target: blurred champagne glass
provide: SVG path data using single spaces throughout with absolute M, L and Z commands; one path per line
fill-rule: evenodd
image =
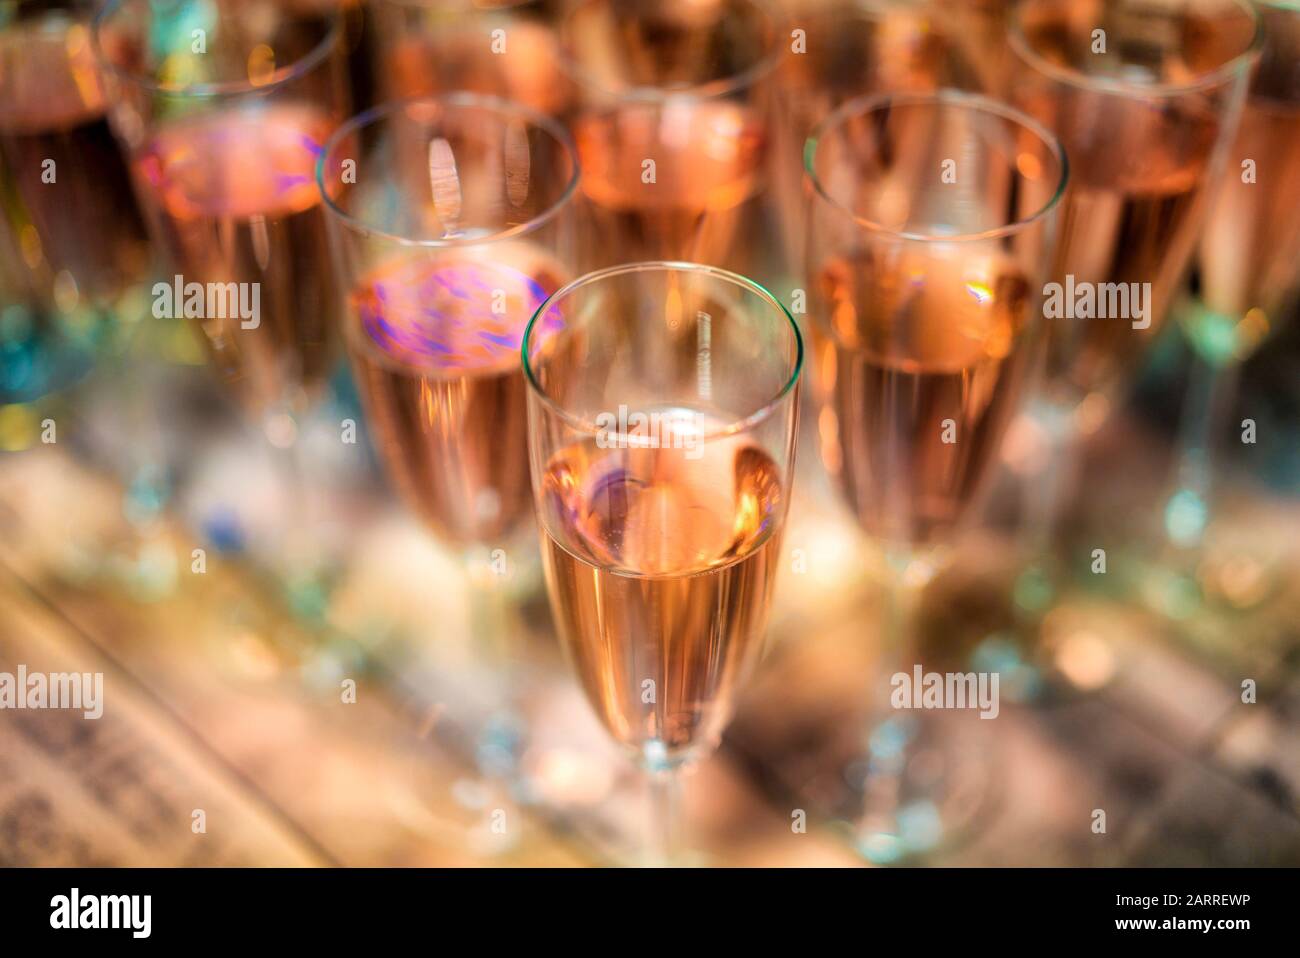
M 1056 211 L 1068 177 L 1065 155 L 1055 138 L 1027 116 L 983 97 L 944 91 L 932 94 L 886 94 L 849 101 L 819 125 L 807 143 L 805 163 L 810 186 L 808 257 L 813 369 L 822 462 L 860 524 L 882 547 L 892 574 L 890 622 L 884 628 L 882 660 L 867 697 L 873 715 L 862 742 L 863 753 L 845 772 L 845 790 L 836 812 L 848 821 L 856 848 L 870 860 L 884 864 L 930 851 L 968 826 L 984 788 L 966 772 L 987 773 L 953 747 L 935 713 L 889 710 L 891 675 L 907 674 L 943 650 L 920 648 L 913 621 L 919 598 L 959 528 L 972 519 L 1031 371 L 1032 335 L 1055 235 Z
M 371 0 L 378 54 L 376 84 L 383 99 L 398 99 L 457 91 L 493 94 L 557 117 L 567 106 L 571 84 L 561 68 L 555 22 L 557 17 L 552 0 Z
M 105 91 L 96 68 L 89 35 L 94 6 L 87 1 L 45 2 L 6 0 L 0 4 L 0 261 L 0 405 L 30 402 L 73 381 L 88 370 L 94 351 L 115 352 L 127 343 L 125 334 L 144 311 L 138 285 L 146 276 L 150 256 L 143 223 L 132 194 L 126 163 L 108 128 Z M 22 416 L 13 414 L 14 434 L 0 440 L 0 447 L 16 449 L 26 445 L 17 425 Z
M 443 544 L 460 552 L 470 577 L 471 628 L 479 650 L 498 669 L 508 668 L 510 623 L 503 576 L 521 565 L 533 527 L 525 428 L 525 383 L 518 358 L 525 327 L 539 304 L 568 280 L 573 241 L 572 203 L 579 172 L 572 142 L 562 126 L 530 108 L 490 96 L 458 93 L 386 103 L 348 120 L 328 143 L 316 174 L 328 209 L 331 243 L 344 311 L 344 339 L 377 451 L 404 502 Z M 517 755 L 491 745 L 490 755 L 510 763 Z
M 948 87 L 982 93 L 1000 88 L 989 67 L 999 59 L 988 34 L 996 35 L 997 20 L 978 3 L 917 3 L 906 0 L 807 0 L 785 4 L 793 36 L 785 45 L 774 80 L 778 107 L 773 112 L 772 178 L 779 228 L 787 264 L 797 272 L 805 252 L 803 145 L 815 125 L 848 99 L 884 92 L 926 92 Z M 987 17 L 988 29 L 972 30 L 973 23 L 984 23 Z
M 1157 6 L 1138 0 L 1023 0 L 1012 15 L 1010 45 L 1019 66 L 1010 80 L 1009 99 L 1058 134 L 1070 158 L 1072 177 L 1061 215 L 1061 233 L 1052 280 L 1061 291 L 1060 308 L 1051 310 L 1044 325 L 1044 376 L 1027 419 L 1040 438 L 1045 466 L 1030 485 L 1024 524 L 1031 559 L 1016 588 L 1018 608 L 1032 616 L 1044 612 L 1055 594 L 1054 539 L 1060 504 L 1068 495 L 1081 435 L 1099 427 L 1162 326 L 1205 225 L 1210 186 L 1236 131 L 1250 70 L 1257 57 L 1257 19 L 1247 0 L 1174 0 Z
M 213 368 L 277 452 L 275 458 L 285 474 L 281 491 L 289 502 L 275 557 L 295 603 L 318 607 L 324 559 L 320 553 L 319 518 L 300 458 L 300 422 L 324 389 L 335 359 L 334 334 L 338 321 L 321 200 L 312 174 L 323 142 L 346 114 L 348 91 L 340 15 L 337 10 L 232 0 L 109 0 L 96 19 L 92 37 L 112 103 L 110 120 L 130 159 L 135 185 L 158 248 L 169 264 L 166 282 L 155 285 L 155 312 L 195 321 Z
M 1199 297 L 1178 304 L 1179 323 L 1192 347 L 1194 368 L 1183 412 L 1182 441 L 1174 488 L 1163 513 L 1168 541 L 1181 550 L 1201 546 L 1212 520 L 1213 452 L 1225 429 L 1240 365 L 1256 352 L 1294 310 L 1300 288 L 1300 105 L 1300 5 L 1282 2 L 1255 2 L 1262 22 L 1262 56 L 1251 86 L 1238 131 L 1213 198 L 1198 250 Z
M 656 813 L 649 862 L 676 865 L 684 860 L 676 797 L 678 770 L 712 752 L 730 718 L 737 691 L 758 660 L 776 574 L 793 473 L 802 340 L 790 314 L 768 292 L 738 275 L 696 264 L 657 262 L 614 267 L 581 277 L 540 306 L 524 339 L 524 361 L 528 384 L 528 436 L 545 569 L 552 607 L 568 657 L 602 724 L 636 758 L 648 774 Z
M 753 276 L 766 269 L 764 244 L 754 241 L 762 234 L 770 136 L 771 76 L 779 57 L 781 38 L 778 20 L 756 0 L 582 0 L 559 27 L 563 61 L 577 87 L 572 123 L 581 161 L 585 220 L 578 264 L 584 269 L 644 260 L 679 259 L 726 267 Z

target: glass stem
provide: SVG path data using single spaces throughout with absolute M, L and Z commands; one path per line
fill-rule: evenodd
M 1031 480 L 1026 502 L 1025 525 L 1030 553 L 1030 562 L 1036 565 L 1046 564 L 1052 552 L 1054 537 L 1060 520 L 1061 506 L 1073 481 L 1078 457 L 1078 448 L 1073 436 L 1068 413 L 1058 409 L 1049 409 L 1038 418 L 1043 429 L 1046 461 L 1044 468 L 1035 481 Z
M 465 550 L 462 558 L 469 580 L 468 598 L 470 635 L 476 651 L 486 666 L 493 669 L 503 669 L 509 664 L 509 641 L 506 603 L 502 583 L 496 570 L 492 550 L 484 546 L 471 546 Z
M 1239 364 L 1231 360 L 1218 363 L 1210 362 L 1194 348 L 1190 381 L 1183 408 L 1177 453 L 1176 488 L 1166 505 L 1164 520 L 1166 535 L 1176 546 L 1193 547 L 1201 542 L 1209 522 L 1213 475 L 1213 448 L 1215 440 L 1221 433 L 1234 399 Z
M 922 594 L 931 575 L 925 561 L 907 546 L 889 549 L 886 557 L 891 570 L 891 579 L 886 600 L 884 628 L 882 638 L 881 674 L 886 682 L 881 701 L 888 705 L 889 682 L 894 674 L 901 671 L 911 674 L 913 666 L 920 663 L 920 649 L 919 614 Z
M 291 425 L 292 434 L 273 436 L 268 430 L 267 437 L 272 446 L 276 469 L 279 473 L 287 499 L 285 515 L 287 555 L 281 558 L 288 563 L 282 571 L 292 578 L 299 576 L 308 570 L 310 562 L 314 561 L 306 545 L 312 517 L 311 491 L 305 477 L 301 448 L 300 422 L 286 411 L 281 413 Z
M 646 774 L 651 811 L 649 854 L 649 864 L 658 867 L 672 867 L 680 864 L 682 851 L 681 794 L 680 772 L 677 767 L 660 769 L 647 769 Z

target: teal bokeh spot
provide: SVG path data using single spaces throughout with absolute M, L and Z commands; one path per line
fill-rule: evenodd
M 1040 613 L 1050 605 L 1054 594 L 1054 589 L 1050 578 L 1044 569 L 1035 565 L 1024 570 L 1016 580 L 1013 591 L 1013 599 L 1016 605 L 1023 610 L 1032 613 Z
M 899 810 L 898 817 L 899 831 L 905 845 L 909 850 L 916 851 L 928 850 L 937 845 L 942 835 L 942 821 L 938 809 L 932 802 L 923 800 L 908 804 Z
M 1181 546 L 1190 546 L 1198 543 L 1205 529 L 1208 518 L 1208 509 L 1202 498 L 1192 490 L 1182 489 L 1169 498 L 1165 511 L 1165 524 L 1166 532 L 1172 542 Z
M 301 618 L 309 620 L 320 620 L 324 615 L 328 602 L 328 592 L 319 580 L 311 578 L 290 582 L 287 587 L 289 603 L 294 613 Z
M 874 864 L 881 865 L 887 865 L 896 863 L 901 859 L 905 851 L 905 844 L 898 836 L 885 833 L 876 832 L 859 837 L 855 842 L 855 846 L 861 857 Z

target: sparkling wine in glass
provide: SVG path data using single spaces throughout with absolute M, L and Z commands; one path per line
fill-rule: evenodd
M 1000 444 L 1029 380 L 1041 288 L 1050 265 L 1057 210 L 1068 177 L 1065 155 L 1055 138 L 1026 115 L 981 96 L 944 91 L 930 94 L 885 94 L 848 101 L 820 124 L 808 141 L 804 160 L 809 189 L 808 277 L 817 427 L 823 464 L 864 530 L 879 544 L 892 570 L 893 621 L 884 628 L 884 662 L 909 675 L 936 651 L 917 647 L 911 621 L 923 587 L 940 565 L 954 534 L 973 521 Z M 867 699 L 874 715 L 832 810 L 848 824 L 856 847 L 870 860 L 886 863 L 931 851 L 969 825 L 981 785 L 966 774 L 973 762 L 945 736 L 934 712 L 893 709 L 889 666 L 874 677 Z
M 777 104 L 773 111 L 771 164 L 775 205 L 787 264 L 797 270 L 805 252 L 803 146 L 811 130 L 834 109 L 851 98 L 879 92 L 924 92 L 949 87 L 980 92 L 996 90 L 1003 27 L 994 2 L 919 3 L 890 1 L 865 3 L 857 0 L 804 0 L 787 4 L 789 26 L 797 31 L 785 45 L 773 80 Z
M 0 230 L 4 234 L 0 286 L 4 316 L 0 365 L 0 403 L 32 400 L 86 371 L 91 349 L 124 345 L 124 330 L 139 317 L 128 298 L 147 272 L 150 254 L 142 220 L 131 191 L 126 162 L 107 125 L 105 91 L 96 68 L 89 34 L 93 10 L 89 3 L 18 4 L 0 28 Z
M 539 305 L 569 279 L 574 233 L 572 202 L 577 190 L 578 166 L 572 140 L 559 123 L 524 105 L 481 94 L 458 93 L 386 103 L 345 122 L 326 146 L 318 171 L 320 190 L 328 196 L 329 232 L 343 310 L 344 339 L 374 445 L 402 501 L 444 545 L 460 553 L 467 569 L 472 637 L 500 680 L 508 677 L 513 649 L 507 640 L 512 629 L 507 592 L 528 566 L 533 522 L 525 422 L 525 386 L 519 358 L 525 327 Z M 522 689 L 487 690 L 497 714 Z M 482 723 L 487 735 L 497 715 Z
M 384 55 L 377 59 L 376 87 L 384 99 L 397 99 L 460 91 L 497 95 L 553 116 L 560 116 L 568 106 L 572 85 L 561 66 L 554 5 L 550 0 L 507 0 L 485 3 L 474 0 L 374 0 L 370 9 L 376 40 Z
M 579 173 L 570 138 L 561 126 L 527 107 L 485 95 L 459 93 L 386 104 L 351 119 L 330 142 L 319 168 L 321 190 L 329 194 L 330 233 L 345 306 L 344 338 L 381 456 L 404 500 L 448 544 L 458 548 L 502 546 L 530 522 L 531 512 L 524 432 L 524 384 L 517 357 L 525 326 L 540 303 L 568 280 L 573 234 L 571 206 Z
M 114 105 L 110 119 L 131 160 L 136 187 L 175 286 L 170 303 L 174 317 L 196 320 L 213 366 L 251 416 L 263 422 L 276 445 L 292 445 L 295 420 L 322 389 L 333 358 L 333 333 L 339 322 L 325 238 L 324 214 L 312 173 L 325 139 L 347 113 L 347 90 L 340 15 L 335 11 L 211 0 L 195 5 L 210 17 L 199 38 L 166 7 L 139 0 L 111 0 L 96 20 L 94 40 Z M 189 284 L 203 287 L 202 304 L 190 299 Z
M 1024 0 L 1011 16 L 1010 45 L 1018 67 L 1008 82 L 1008 99 L 1059 135 L 1071 160 L 1071 184 L 1061 210 L 1061 233 L 1052 279 L 1063 295 L 1044 325 L 1044 374 L 1026 421 L 1043 440 L 1045 468 L 1028 489 L 1025 527 L 1031 559 L 1017 594 L 1044 596 L 1030 614 L 1041 613 L 1054 592 L 1052 537 L 1059 504 L 1067 496 L 1080 436 L 1098 427 L 1164 323 L 1205 226 L 1212 183 L 1235 133 L 1251 68 L 1257 57 L 1257 19 L 1247 0 L 1178 0 L 1157 6 L 1135 0 Z
M 717 265 L 754 275 L 765 269 L 762 244 L 753 240 L 763 229 L 770 136 L 771 75 L 778 60 L 781 40 L 776 19 L 753 0 L 725 0 L 704 4 L 642 0 L 586 0 L 574 7 L 559 28 L 563 64 L 577 86 L 571 124 L 581 157 L 584 224 L 579 255 L 582 268 L 656 259 L 679 259 Z
M 1193 372 L 1183 410 L 1181 440 L 1173 490 L 1164 509 L 1165 534 L 1186 568 L 1187 550 L 1207 546 L 1207 561 L 1195 563 L 1196 593 L 1204 596 L 1213 590 L 1206 580 L 1235 560 L 1239 566 L 1264 566 L 1256 559 L 1215 547 L 1208 534 L 1213 519 L 1214 449 L 1231 431 L 1227 417 L 1231 409 L 1239 368 L 1293 315 L 1300 287 L 1300 134 L 1300 8 L 1286 2 L 1256 2 L 1262 29 L 1262 51 L 1234 141 L 1213 194 L 1197 253 L 1196 294 L 1175 306 L 1180 326 L 1192 348 Z
M 696 264 L 658 262 L 626 265 L 592 273 L 567 286 L 538 308 L 524 340 L 524 355 L 529 387 L 528 437 L 547 585 L 564 647 L 586 694 L 607 731 L 630 750 L 650 776 L 657 811 L 651 861 L 660 864 L 679 861 L 680 839 L 674 811 L 676 771 L 714 750 L 733 710 L 736 693 L 758 661 L 776 574 L 793 470 L 802 343 L 792 317 L 770 293 L 738 275 Z
M 142 0 L 108 0 L 95 19 L 91 37 L 108 93 L 110 123 L 130 162 L 134 187 L 166 270 L 152 288 L 153 316 L 195 328 L 214 372 L 267 444 L 250 447 L 250 454 L 268 451 L 275 474 L 255 495 L 279 499 L 274 522 L 250 530 L 269 547 L 255 557 L 279 582 L 291 607 L 313 619 L 339 556 L 326 541 L 318 473 L 304 459 L 301 426 L 323 392 L 334 361 L 338 308 L 333 293 L 322 206 L 312 175 L 323 141 L 347 113 L 348 81 L 340 11 L 311 5 L 254 4 L 238 0 L 183 0 L 174 4 Z

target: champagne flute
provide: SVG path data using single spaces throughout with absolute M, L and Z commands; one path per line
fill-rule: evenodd
M 1043 611 L 1054 595 L 1051 544 L 1060 503 L 1068 494 L 1081 436 L 1098 427 L 1162 326 L 1205 223 L 1210 186 L 1235 133 L 1251 67 L 1257 58 L 1257 19 L 1247 0 L 1175 0 L 1157 7 L 1137 0 L 1024 0 L 1013 13 L 1009 42 L 1018 65 L 1008 98 L 1062 138 L 1074 175 L 1061 213 L 1062 227 L 1052 280 L 1063 292 L 1062 307 L 1044 323 L 1044 375 L 1028 416 L 1043 440 L 1045 469 L 1030 489 L 1025 524 L 1031 559 L 1016 588 L 1019 605 L 1031 614 Z M 1083 306 L 1091 292 L 1095 306 Z
M 328 212 L 329 233 L 344 312 L 344 339 L 372 435 L 388 475 L 404 501 L 443 544 L 460 551 L 470 577 L 471 631 L 484 656 L 505 667 L 508 625 L 501 578 L 522 553 L 533 524 L 525 433 L 525 387 L 518 356 L 524 329 L 539 304 L 568 280 L 573 236 L 572 199 L 577 190 L 578 166 L 571 139 L 560 124 L 522 105 L 480 94 L 456 93 L 383 104 L 344 123 L 325 147 L 316 175 Z
M 109 96 L 95 63 L 90 34 L 95 5 L 85 0 L 9 0 L 0 4 L 0 449 L 17 450 L 34 445 L 46 419 L 54 422 L 58 440 L 67 439 L 69 425 L 85 436 L 131 435 L 131 443 L 91 442 L 81 448 L 118 475 L 126 487 L 122 512 L 143 534 L 167 497 L 167 464 L 160 446 L 157 413 L 148 389 L 152 340 L 140 332 L 149 325 L 145 285 L 153 260 L 144 222 L 132 191 L 127 162 L 108 125 Z M 66 423 L 61 403 L 75 402 L 77 423 Z M 142 545 L 133 535 L 113 547 L 129 553 Z M 103 543 L 84 542 L 82 548 L 104 556 Z
M 239 0 L 109 0 L 95 20 L 92 38 L 111 102 L 110 121 L 130 160 L 135 186 L 159 251 L 169 266 L 165 281 L 154 285 L 154 314 L 195 324 L 213 369 L 270 445 L 281 476 L 277 492 L 288 500 L 272 564 L 296 609 L 313 614 L 320 608 L 326 560 L 321 549 L 321 523 L 298 443 L 301 420 L 324 390 L 334 364 L 337 309 L 329 269 L 323 210 L 312 173 L 323 141 L 346 114 L 348 90 L 340 13 L 333 8 L 252 4 Z
M 577 84 L 572 126 L 583 169 L 582 188 L 585 219 L 578 264 L 584 269 L 645 260 L 691 260 L 756 275 L 768 265 L 761 262 L 762 245 L 750 240 L 762 232 L 770 132 L 771 76 L 780 56 L 780 32 L 777 19 L 755 0 L 666 0 L 583 0 L 569 14 L 559 28 L 563 63 Z
M 1234 394 L 1239 365 L 1260 348 L 1294 308 L 1300 286 L 1300 136 L 1300 9 L 1293 3 L 1256 1 L 1263 32 L 1261 61 L 1252 82 L 1237 135 L 1210 206 L 1206 226 L 1199 243 L 1199 298 L 1180 303 L 1178 318 L 1192 350 L 1194 368 L 1183 414 L 1182 440 L 1175 489 L 1166 504 L 1164 520 L 1168 540 L 1179 549 L 1201 545 L 1211 520 L 1212 454 Z
M 944 91 L 931 94 L 886 94 L 849 101 L 823 121 L 807 142 L 805 166 L 810 185 L 808 268 L 814 378 L 822 462 L 863 529 L 881 545 L 893 574 L 891 622 L 886 628 L 884 659 L 909 676 L 922 660 L 912 620 L 922 589 L 942 563 L 952 536 L 976 515 L 979 499 L 1031 370 L 1032 334 L 1055 235 L 1056 209 L 1068 180 L 1065 155 L 1055 138 L 1030 118 L 984 97 Z M 875 714 L 865 739 L 866 756 L 846 773 L 847 793 L 839 812 L 849 821 L 855 845 L 869 859 L 882 864 L 931 850 L 969 821 L 967 763 L 947 741 L 933 712 L 899 713 L 880 706 L 889 696 L 889 667 L 868 697 Z
M 95 42 L 114 101 L 111 119 L 132 160 L 139 193 L 163 251 L 185 284 L 237 284 L 240 295 L 257 293 L 261 316 L 228 315 L 233 309 L 207 311 L 199 323 L 212 363 L 249 412 L 265 419 L 269 435 L 277 439 L 293 426 L 283 420 L 305 409 L 312 394 L 320 390 L 330 369 L 336 312 L 328 266 L 322 207 L 312 175 L 321 144 L 346 113 L 346 91 L 339 16 L 336 12 L 292 11 L 225 0 L 153 4 L 143 0 L 111 0 L 96 20 Z
M 141 301 L 132 298 L 148 269 L 150 255 L 143 222 L 131 192 L 126 163 L 108 128 L 106 94 L 96 68 L 89 38 L 93 5 L 79 0 L 6 3 L 0 13 L 0 245 L 0 404 L 30 402 L 75 380 L 89 370 L 91 353 L 101 347 L 113 352 L 126 344 L 125 332 L 139 318 Z
M 773 111 L 773 154 L 771 163 L 776 212 L 787 265 L 798 270 L 805 248 L 802 148 L 814 125 L 847 100 L 876 92 L 928 92 L 944 87 L 982 92 L 997 88 L 987 64 L 998 59 L 992 42 L 998 25 L 984 9 L 960 4 L 960 9 L 892 0 L 805 0 L 792 6 L 788 19 L 795 34 L 784 50 L 774 80 L 779 107 Z M 989 20 L 983 32 L 972 28 Z
M 557 117 L 567 108 L 571 85 L 560 64 L 559 47 L 550 0 L 503 0 L 486 4 L 472 0 L 373 0 L 371 9 L 378 46 L 385 54 L 375 83 L 384 99 L 398 99 L 456 91 L 488 93 L 514 101 Z
M 539 306 L 524 337 L 523 356 L 528 385 L 528 438 L 547 585 L 563 644 L 587 696 L 608 732 L 637 758 L 649 776 L 656 814 L 651 862 L 679 863 L 682 847 L 676 813 L 677 772 L 712 751 L 731 716 L 735 695 L 759 657 L 778 561 L 793 472 L 802 342 L 793 318 L 771 294 L 744 277 L 698 264 L 655 262 L 614 267 L 583 276 Z

